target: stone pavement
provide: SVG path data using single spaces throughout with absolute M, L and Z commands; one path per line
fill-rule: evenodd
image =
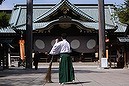
M 75 71 L 75 82 L 71 83 L 70 82 L 65 84 L 64 86 L 129 86 L 129 69 L 98 69 L 98 65 L 95 63 L 89 64 L 91 63 L 73 63 Z M 39 65 L 39 69 L 37 70 L 31 69 L 31 70 L 23 68 L 24 67 L 11 67 L 10 69 L 6 70 L 0 71 L 0 86 L 61 86 L 58 82 L 58 63 L 53 63 L 52 70 L 52 79 L 53 83 L 45 83 L 44 79 L 46 74 L 46 73 L 49 63 L 40 63 Z

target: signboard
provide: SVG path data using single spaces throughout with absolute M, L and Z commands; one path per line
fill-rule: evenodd
M 105 67 L 104 68 L 108 67 L 108 63 L 107 58 L 101 58 L 101 67 Z

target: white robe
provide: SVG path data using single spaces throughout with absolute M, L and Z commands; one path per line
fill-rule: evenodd
M 62 53 L 70 53 L 71 52 L 70 48 L 70 44 L 66 41 L 66 39 L 61 40 L 63 41 L 57 42 L 55 43 L 51 50 L 49 54 L 54 55 Z

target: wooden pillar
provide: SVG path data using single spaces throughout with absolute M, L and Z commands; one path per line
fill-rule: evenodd
M 125 42 L 124 47 L 124 68 L 127 68 L 127 48 L 125 47 L 127 47 Z
M 11 65 L 11 61 L 10 50 L 10 46 L 8 49 L 8 64 L 9 68 Z
M 26 21 L 26 36 L 25 47 L 26 61 L 26 68 L 31 69 L 32 69 L 32 40 L 33 36 L 32 38 L 33 25 L 33 21 L 32 23 L 33 19 L 33 0 L 27 0 L 27 8 Z
M 101 66 L 101 58 L 105 58 L 106 56 L 105 42 L 105 17 L 104 4 L 104 0 L 98 0 L 98 9 L 99 17 L 98 15 L 99 21 L 99 54 L 100 68 Z
M 4 57 L 4 50 L 2 42 L 0 45 L 0 70 L 3 69 Z

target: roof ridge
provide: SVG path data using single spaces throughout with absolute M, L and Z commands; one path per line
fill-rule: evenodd
M 45 18 L 49 16 L 51 15 L 49 14 L 51 14 L 56 11 L 58 11 L 56 10 L 64 5 L 66 5 L 67 6 L 75 12 L 77 12 L 77 14 L 79 14 L 83 17 L 91 21 L 97 22 L 96 21 L 96 20 L 82 11 L 73 4 L 72 4 L 67 0 L 63 0 L 57 4 L 49 10 L 47 11 L 43 14 L 34 20 L 34 22 L 39 22 L 43 20 Z

